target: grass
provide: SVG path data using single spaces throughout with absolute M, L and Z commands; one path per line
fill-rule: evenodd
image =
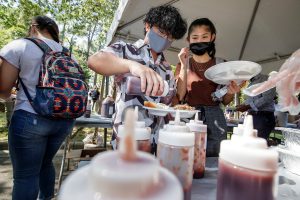
M 8 128 L 6 122 L 7 124 L 6 120 L 6 116 L 4 112 L 0 112 L 0 141 L 7 141 L 8 135 Z
M 86 128 L 80 129 L 75 127 L 73 131 L 74 132 L 78 131 L 78 132 L 74 138 L 75 141 L 82 141 L 85 137 L 87 134 L 91 134 L 95 132 L 95 128 Z M 107 140 L 108 141 L 112 140 L 111 139 L 112 133 L 112 129 L 108 129 Z M 103 128 L 99 128 L 98 130 L 98 134 L 102 135 L 104 138 L 104 130 Z

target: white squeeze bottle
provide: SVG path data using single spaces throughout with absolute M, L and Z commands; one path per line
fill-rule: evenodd
M 135 115 L 137 122 L 136 120 L 135 127 L 135 135 L 134 139 L 137 141 L 137 147 L 139 151 L 142 151 L 151 153 L 151 140 L 150 142 L 151 134 L 151 129 L 150 127 L 146 127 L 145 122 L 146 121 L 138 121 L 138 106 L 136 106 L 135 109 Z M 125 126 L 123 125 L 119 125 L 118 129 L 117 142 L 117 149 L 119 145 L 122 137 L 124 137 L 126 131 L 125 130 Z
M 170 121 L 170 123 L 165 126 L 165 128 L 159 131 L 158 143 L 157 156 L 162 166 L 168 169 L 175 174 L 181 183 L 184 194 L 184 200 L 191 200 L 191 191 L 193 175 L 194 152 L 195 134 L 191 132 L 184 122 L 180 122 L 179 111 L 176 111 L 175 121 Z
M 242 124 L 238 124 L 238 126 L 233 128 L 233 133 L 231 137 L 231 140 L 235 141 L 236 140 L 243 140 L 244 129 L 244 125 Z M 257 130 L 255 129 L 253 129 L 253 136 L 257 137 Z
M 134 114 L 134 110 L 127 110 L 125 118 L 125 135 L 121 140 L 119 149 L 116 151 L 109 151 L 96 155 L 92 160 L 90 164 L 75 171 L 65 180 L 59 193 L 58 200 L 84 200 L 82 199 L 94 200 L 98 199 L 105 200 L 160 200 L 164 199 L 181 200 L 183 199 L 183 195 L 180 184 L 176 177 L 170 172 L 160 166 L 158 160 L 152 155 L 137 150 L 136 142 L 134 138 L 135 124 L 135 118 L 131 118 Z
M 277 171 L 278 153 L 274 150 L 268 149 L 267 143 L 265 139 L 257 137 L 257 133 L 253 129 L 253 120 L 251 115 L 248 115 L 245 119 L 243 129 L 236 134 L 236 137 L 231 140 L 225 140 L 221 142 L 219 161 L 219 166 L 217 186 L 217 200 L 241 200 L 239 199 L 248 200 L 274 200 L 276 196 L 276 188 L 277 179 L 276 175 Z
M 203 121 L 198 120 L 198 111 L 195 116 L 194 120 L 190 120 L 190 122 L 186 124 L 190 129 L 190 131 L 195 133 L 195 138 L 194 157 L 194 166 L 193 164 L 194 173 L 193 177 L 196 179 L 202 178 L 204 175 L 205 169 L 206 155 L 207 135 L 207 125 L 203 124 Z

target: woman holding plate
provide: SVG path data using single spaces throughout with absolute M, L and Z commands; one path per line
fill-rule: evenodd
M 188 30 L 187 40 L 190 46 L 182 49 L 178 55 L 180 63 L 178 63 L 175 73 L 177 80 L 177 96 L 180 101 L 184 101 L 190 105 L 196 107 L 196 109 L 201 111 L 200 121 L 201 119 L 208 127 L 207 150 L 207 156 L 218 156 L 220 147 L 220 142 L 224 139 L 226 139 L 227 131 L 226 121 L 223 112 L 220 107 L 220 104 L 227 105 L 233 100 L 234 94 L 240 91 L 240 87 L 233 81 L 227 86 L 227 90 L 222 88 L 223 86 L 217 84 L 207 79 L 204 75 L 205 71 L 214 65 L 225 61 L 215 57 L 215 48 L 216 30 L 214 24 L 207 18 L 200 18 L 192 22 Z M 189 49 L 191 53 L 189 57 Z

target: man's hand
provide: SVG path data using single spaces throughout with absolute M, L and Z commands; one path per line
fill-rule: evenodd
M 161 76 L 153 70 L 150 68 L 139 63 L 132 61 L 130 65 L 129 66 L 130 73 L 135 76 L 140 77 L 141 81 L 141 90 L 148 96 L 158 96 L 162 94 L 164 89 L 164 82 Z
M 104 102 L 105 100 L 114 101 L 113 97 L 109 95 L 105 98 Z
M 237 106 L 236 107 L 236 111 L 244 112 L 250 109 L 251 107 L 248 105 L 242 104 Z

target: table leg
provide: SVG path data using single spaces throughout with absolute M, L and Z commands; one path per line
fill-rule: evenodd
M 72 146 L 71 141 L 72 141 L 70 137 L 68 140 L 67 153 L 70 153 L 71 149 L 71 144 Z M 67 158 L 67 171 L 71 170 L 70 169 L 70 158 Z
M 153 141 L 152 139 L 151 144 L 152 142 L 151 147 L 152 145 L 151 149 L 151 153 L 155 155 L 156 157 L 157 155 L 157 146 L 158 140 L 157 142 L 158 137 L 158 133 L 160 129 L 161 128 L 163 127 L 164 117 L 159 116 L 158 115 L 156 124 L 152 131 L 153 137 Z
M 104 147 L 106 150 L 107 144 L 107 128 L 104 128 Z
M 59 191 L 62 181 L 63 174 L 65 162 L 67 150 L 68 149 L 70 136 L 67 136 L 64 143 L 64 150 L 62 158 L 60 170 L 58 180 L 58 189 Z

